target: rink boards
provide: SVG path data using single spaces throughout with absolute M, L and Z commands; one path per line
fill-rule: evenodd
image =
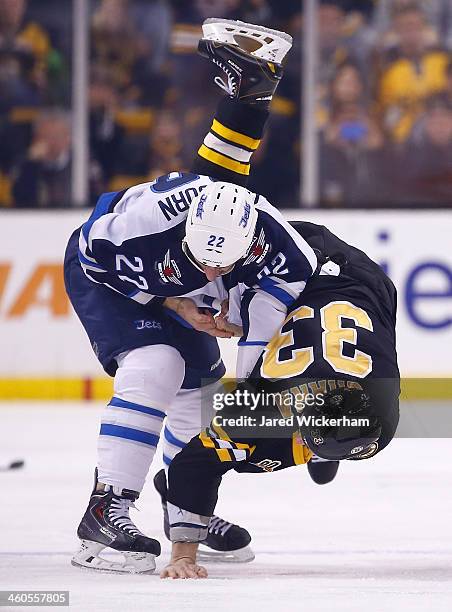
M 111 383 L 105 378 L 65 295 L 62 273 L 62 261 L 65 245 L 71 232 L 87 218 L 88 210 L 48 212 L 4 211 L 0 218 L 0 334 L 3 349 L 0 353 L 0 398 L 102 399 L 110 394 Z M 444 211 L 357 211 L 327 212 L 290 211 L 285 215 L 290 219 L 302 219 L 326 225 L 343 239 L 364 250 L 386 269 L 398 288 L 399 302 L 398 329 L 398 351 L 400 367 L 403 376 L 410 379 L 441 378 L 441 382 L 418 380 L 404 383 L 405 397 L 452 397 L 452 213 Z M 222 354 L 230 374 L 234 373 L 235 341 L 223 341 Z

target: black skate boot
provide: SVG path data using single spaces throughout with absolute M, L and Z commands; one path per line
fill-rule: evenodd
M 339 461 L 331 461 L 320 458 L 314 455 L 307 464 L 308 470 L 312 480 L 317 484 L 326 484 L 334 480 L 339 468 Z
M 243 563 L 252 561 L 255 557 L 253 552 L 249 545 L 251 541 L 251 537 L 247 530 L 239 526 L 224 520 L 217 516 L 213 516 L 210 521 L 208 528 L 208 534 L 205 540 L 200 543 L 197 557 L 198 561 Z M 154 485 L 161 497 L 164 519 L 164 531 L 167 538 L 170 539 L 168 513 L 166 499 L 167 501 L 167 485 L 165 472 L 163 469 L 154 476 Z
M 198 50 L 201 55 L 209 59 L 225 73 L 226 82 L 220 77 L 215 77 L 215 83 L 231 96 L 242 102 L 263 108 L 267 108 L 270 102 L 283 73 L 281 62 L 292 46 L 292 37 L 286 33 L 238 21 L 211 18 L 206 20 L 203 25 L 203 38 L 199 41 Z
M 105 490 L 98 490 L 96 468 L 95 477 L 95 484 L 87 509 L 77 530 L 77 534 L 81 541 L 81 546 L 72 559 L 72 565 L 104 572 L 149 574 L 155 571 L 155 557 L 160 555 L 161 550 L 159 542 L 142 534 L 129 517 L 129 511 L 140 494 L 126 489 L 119 491 L 108 485 L 104 485 Z M 123 562 L 104 559 L 98 555 L 106 547 L 122 553 L 124 558 Z

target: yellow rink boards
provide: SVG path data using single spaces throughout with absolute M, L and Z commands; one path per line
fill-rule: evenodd
M 108 377 L 88 378 L 77 378 L 0 378 L 0 401 L 13 400 L 107 400 L 113 395 L 113 379 Z M 452 399 L 452 378 L 404 378 L 401 382 L 402 393 L 401 400 L 445 400 Z

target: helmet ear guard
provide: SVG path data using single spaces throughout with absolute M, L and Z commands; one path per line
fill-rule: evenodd
M 195 268 L 196 267 L 199 271 L 204 272 L 204 270 L 201 263 L 194 257 L 190 250 L 187 242 L 186 237 L 182 240 L 182 244 L 181 247 L 183 252 L 192 264 Z
M 383 431 L 379 420 L 372 410 L 372 404 L 370 395 L 361 389 L 344 387 L 328 392 L 322 396 L 323 401 L 305 407 L 302 412 L 303 420 L 300 430 L 304 442 L 316 456 L 329 460 L 337 460 L 350 459 L 355 460 L 369 458 L 378 451 L 378 441 Z

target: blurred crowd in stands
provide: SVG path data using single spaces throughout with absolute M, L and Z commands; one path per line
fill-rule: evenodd
M 302 68 L 303 12 L 301 0 L 92 0 L 90 22 L 89 111 L 90 143 L 90 206 L 99 194 L 143 182 L 170 171 L 187 169 L 209 126 L 220 92 L 213 84 L 215 70 L 195 53 L 203 19 L 210 17 L 235 18 L 284 30 L 294 36 L 294 47 L 288 58 L 284 78 L 273 101 L 270 123 L 262 145 L 255 155 L 250 188 L 264 194 L 279 208 L 300 206 L 300 119 L 303 99 Z M 452 206 L 452 0 L 319 0 L 319 54 L 316 119 L 319 128 L 321 205 L 326 207 L 419 206 Z M 72 0 L 0 0 L 0 206 L 41 208 L 71 206 L 71 168 L 72 149 L 71 112 Z

